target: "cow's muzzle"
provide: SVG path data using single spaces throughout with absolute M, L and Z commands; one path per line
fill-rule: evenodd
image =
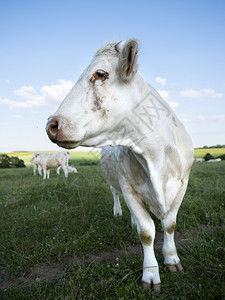
M 60 116 L 52 116 L 54 117 L 50 117 L 47 123 L 46 127 L 46 131 L 49 138 L 52 142 L 57 144 L 59 146 L 67 149 L 71 149 L 76 147 L 78 146 L 80 142 L 75 140 L 71 139 L 70 135 L 67 131 L 69 130 L 70 132 L 72 131 L 70 127 L 69 123 L 67 120 Z
M 59 137 L 63 138 L 62 137 L 62 128 L 60 128 L 59 121 L 60 120 L 56 117 L 52 118 L 50 118 L 47 123 L 46 127 L 46 131 L 49 138 L 53 143 L 56 143 Z

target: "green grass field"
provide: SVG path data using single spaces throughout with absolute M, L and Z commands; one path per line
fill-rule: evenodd
M 143 291 L 141 287 L 142 264 L 143 260 L 140 244 L 136 232 L 130 225 L 130 214 L 122 198 L 123 218 L 114 219 L 112 214 L 113 204 L 112 195 L 100 169 L 99 160 L 99 154 L 71 152 L 74 163 L 78 170 L 79 174 L 69 174 L 67 181 L 61 173 L 60 178 L 52 169 L 50 179 L 45 181 L 39 176 L 33 177 L 31 167 L 20 169 L 0 169 L 0 299 L 150 299 L 218 299 L 224 299 L 224 220 L 225 186 L 225 162 L 213 163 L 194 163 L 191 173 L 188 189 L 178 215 L 176 237 L 178 252 L 185 270 L 183 274 L 173 274 L 168 272 L 163 265 L 163 258 L 161 253 L 162 231 L 159 221 L 154 218 L 157 232 L 155 244 L 155 253 L 159 263 L 162 286 L 160 296 L 151 291 Z M 22 157 L 28 162 L 33 153 L 28 153 Z

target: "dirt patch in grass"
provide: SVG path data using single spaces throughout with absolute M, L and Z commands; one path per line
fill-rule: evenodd
M 61 271 L 65 270 L 65 266 L 68 260 L 61 263 L 41 264 L 33 267 L 29 275 L 23 277 L 15 278 L 12 280 L 8 280 L 6 274 L 0 273 L 0 290 L 6 290 L 11 288 L 14 289 L 18 289 L 35 285 L 38 283 L 50 283 L 58 279 Z M 122 258 L 127 255 L 134 255 L 138 256 L 142 255 L 142 249 L 141 245 L 134 245 L 136 246 L 127 245 L 126 250 L 103 251 L 97 255 L 88 255 L 81 258 L 75 256 L 72 260 L 70 259 L 69 261 L 75 261 L 82 265 L 89 265 L 93 263 L 100 263 L 115 262 L 117 258 Z M 176 232 L 175 237 L 175 241 L 177 249 L 185 249 L 192 240 L 196 238 L 200 232 L 212 233 L 217 228 L 212 226 L 202 225 L 198 226 L 200 227 L 189 230 L 184 233 Z M 154 244 L 154 249 L 158 250 L 162 249 L 163 241 L 163 233 L 157 233 Z
M 10 289 L 8 288 L 18 289 L 26 287 L 32 286 L 38 283 L 44 283 L 44 282 L 48 283 L 52 282 L 57 279 L 58 275 L 63 269 L 63 264 L 57 263 L 52 263 L 51 265 L 49 264 L 41 264 L 32 268 L 31 273 L 28 275 L 23 277 L 15 278 L 12 280 L 7 280 L 4 275 L 2 278 L 2 275 L 4 274 L 0 274 L 1 281 L 0 282 L 0 289 L 3 290 Z

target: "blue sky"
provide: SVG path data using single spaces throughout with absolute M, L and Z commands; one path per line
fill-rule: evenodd
M 225 1 L 221 0 L 209 1 L 195 0 L 183 1 L 169 0 L 147 1 L 82 1 L 60 0 L 31 1 L 1 0 L 0 5 L 0 116 L 0 152 L 19 150 L 35 151 L 46 150 L 61 150 L 58 146 L 52 144 L 45 133 L 45 126 L 48 116 L 54 112 L 86 66 L 91 60 L 94 54 L 99 47 L 108 42 L 137 38 L 140 42 L 139 65 L 139 71 L 146 80 L 159 91 L 166 101 L 168 101 L 191 135 L 195 147 L 206 145 L 225 144 Z

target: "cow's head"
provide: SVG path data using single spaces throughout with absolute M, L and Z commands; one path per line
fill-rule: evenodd
M 40 161 L 40 154 L 39 153 L 35 153 L 31 160 L 29 161 L 33 164 L 38 164 Z
M 92 62 L 81 75 L 79 79 L 58 109 L 55 114 L 49 117 L 46 129 L 48 135 L 52 142 L 56 143 L 60 146 L 68 149 L 76 147 L 80 145 L 87 146 L 100 146 L 106 144 L 110 144 L 109 137 L 110 133 L 118 126 L 119 121 L 125 117 L 127 112 L 133 108 L 135 104 L 132 100 L 137 92 L 137 88 L 134 82 L 137 71 L 137 60 L 138 44 L 136 40 L 130 40 L 117 43 L 108 44 L 98 50 Z

